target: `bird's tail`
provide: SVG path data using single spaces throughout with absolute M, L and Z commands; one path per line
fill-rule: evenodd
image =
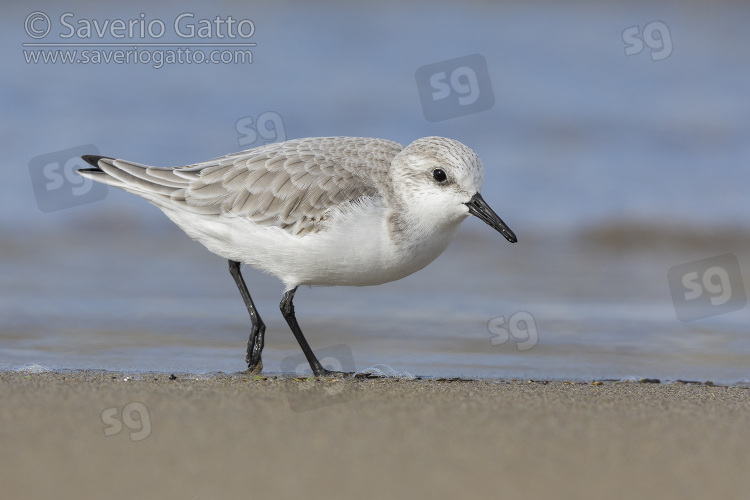
M 189 183 L 188 179 L 175 175 L 175 168 L 162 168 L 149 166 L 104 156 L 90 155 L 85 155 L 81 158 L 94 168 L 78 169 L 79 174 L 87 178 L 113 186 L 143 196 L 148 199 L 161 196 L 169 198 L 179 190 L 185 189 Z

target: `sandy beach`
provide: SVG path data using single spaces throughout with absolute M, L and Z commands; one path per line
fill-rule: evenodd
M 0 441 L 3 450 L 0 468 L 3 499 L 73 498 L 525 498 L 746 498 L 750 487 L 750 435 L 749 388 L 680 383 L 649 383 L 358 379 L 296 379 L 284 377 L 254 377 L 243 373 L 205 376 L 94 371 L 34 373 L 8 372 L 0 373 Z

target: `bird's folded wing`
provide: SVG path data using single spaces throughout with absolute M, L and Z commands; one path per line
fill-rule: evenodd
M 301 139 L 267 145 L 218 158 L 207 162 L 175 168 L 148 167 L 121 160 L 100 161 L 100 168 L 119 181 L 113 184 L 142 194 L 153 200 L 154 195 L 162 195 L 186 209 L 205 214 L 245 217 L 261 225 L 277 226 L 294 234 L 317 232 L 328 210 L 343 203 L 366 197 L 379 197 L 387 184 L 388 170 L 393 159 L 403 147 L 397 143 L 380 139 L 343 137 Z

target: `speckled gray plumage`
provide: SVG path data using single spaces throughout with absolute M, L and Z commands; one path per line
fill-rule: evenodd
M 99 165 L 103 172 L 121 181 L 113 184 L 126 189 L 150 193 L 150 198 L 161 196 L 169 199 L 186 210 L 208 215 L 224 215 L 245 217 L 262 226 L 276 226 L 297 235 L 318 232 L 329 208 L 366 197 L 377 197 L 388 191 L 388 173 L 392 160 L 403 148 L 401 144 L 381 139 L 349 137 L 324 137 L 293 140 L 259 147 L 196 164 L 174 168 L 151 167 L 121 160 L 103 159 Z

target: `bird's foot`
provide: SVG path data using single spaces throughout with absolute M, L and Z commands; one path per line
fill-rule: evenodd
M 262 360 L 258 360 L 258 362 L 254 364 L 252 363 L 248 363 L 248 368 L 246 372 L 247 373 L 251 375 L 257 375 L 261 373 L 262 371 L 263 365 Z

